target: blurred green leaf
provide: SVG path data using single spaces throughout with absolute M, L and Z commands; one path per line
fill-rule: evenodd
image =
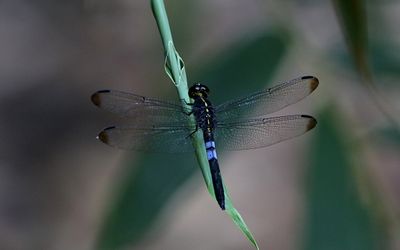
M 398 128 L 394 127 L 386 127 L 388 128 L 381 129 L 376 131 L 376 136 L 377 134 L 378 138 L 382 139 L 388 142 L 390 142 L 398 146 L 400 146 L 400 132 Z
M 371 40 L 371 44 L 369 50 L 371 61 L 371 66 L 373 70 L 375 77 L 376 75 L 378 80 L 381 77 L 389 77 L 398 78 L 400 75 L 400 55 L 397 53 L 393 53 L 393 51 L 397 51 L 399 50 L 398 46 L 388 41 L 381 41 Z M 352 63 L 352 59 L 345 49 L 336 47 L 329 52 L 330 56 L 336 64 L 346 70 L 354 70 L 354 66 Z M 375 82 L 381 86 L 388 85 L 397 85 L 400 83 L 398 81 L 388 82 L 383 83 L 379 81 Z
M 98 239 L 97 249 L 106 250 L 115 250 L 137 242 L 151 226 L 166 203 L 178 188 L 194 173 L 200 173 L 194 159 L 194 154 L 184 155 L 180 154 L 174 155 L 145 155 L 139 160 L 129 160 L 127 166 L 128 172 L 115 191 L 115 196 L 110 201 L 110 209 Z M 224 100 L 226 96 L 239 95 L 263 88 L 272 75 L 279 66 L 281 60 L 287 50 L 287 40 L 283 38 L 280 32 L 263 33 L 258 37 L 227 49 L 223 54 L 215 57 L 215 61 L 209 64 L 207 68 L 198 72 L 197 76 L 219 84 L 211 87 L 214 94 L 212 99 Z M 225 91 L 229 86 L 229 94 Z M 216 96 L 225 96 L 219 98 Z
M 309 158 L 311 162 L 308 171 L 308 179 L 307 216 L 305 236 L 305 245 L 304 249 L 311 250 L 331 249 L 350 250 L 362 250 L 383 249 L 383 232 L 379 229 L 375 217 L 362 201 L 357 187 L 351 160 L 350 161 L 351 148 L 344 143 L 349 139 L 349 135 L 344 133 L 339 126 L 340 122 L 333 112 L 326 111 L 318 115 L 318 125 L 316 131 Z
M 341 23 L 342 29 L 347 41 L 350 52 L 355 62 L 357 68 L 362 75 L 369 77 L 370 74 L 368 62 L 367 58 L 368 39 L 367 32 L 367 27 L 365 6 L 365 2 L 362 0 L 333 0 L 333 4 L 334 4 L 337 15 Z
M 346 38 L 350 52 L 355 62 L 356 67 L 361 78 L 361 82 L 366 88 L 371 99 L 379 110 L 383 113 L 390 122 L 398 126 L 400 123 L 396 111 L 393 107 L 394 105 L 389 102 L 388 99 L 381 95 L 374 81 L 371 68 L 371 64 L 368 52 L 369 44 L 367 30 L 367 23 L 365 1 L 361 0 L 332 0 L 336 8 L 336 12 L 341 22 L 342 30 Z
M 399 53 L 393 53 L 393 51 L 399 51 L 400 48 L 396 45 L 391 43 L 388 41 L 379 41 L 372 43 L 371 50 L 371 62 L 374 72 L 378 76 L 387 76 L 389 75 L 393 77 L 400 77 L 400 57 Z M 399 83 L 398 81 L 394 81 L 390 84 L 398 85 Z
M 122 185 L 117 185 L 114 198 L 110 200 L 110 212 L 106 220 L 102 231 L 100 235 L 97 249 L 108 250 L 120 249 L 128 244 L 132 244 L 139 240 L 152 224 L 155 220 L 160 211 L 171 196 L 184 182 L 185 180 L 193 174 L 196 165 L 194 160 L 194 156 L 190 154 L 173 155 L 163 154 L 153 154 L 149 155 L 142 155 L 141 159 L 136 162 L 130 159 L 126 165 L 127 172 L 125 176 L 121 181 Z
M 263 89 L 266 85 L 271 84 L 270 80 L 280 65 L 282 59 L 286 52 L 290 42 L 289 35 L 282 29 L 273 31 L 262 33 L 252 39 L 245 37 L 241 40 L 239 44 L 226 50 L 215 58 L 219 59 L 211 63 L 205 63 L 203 68 L 199 71 L 193 73 L 191 79 L 202 82 L 210 87 L 211 91 L 211 99 L 215 103 L 220 103 L 229 99 L 241 96 Z

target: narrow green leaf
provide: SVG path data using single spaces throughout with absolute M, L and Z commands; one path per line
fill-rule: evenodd
M 330 249 L 353 250 L 373 250 L 384 249 L 382 240 L 383 234 L 376 223 L 376 219 L 361 198 L 356 179 L 353 162 L 351 161 L 352 147 L 346 144 L 352 138 L 347 134 L 343 133 L 343 128 L 338 125 L 347 124 L 340 121 L 336 115 L 331 111 L 326 110 L 318 116 L 318 125 L 310 153 L 309 159 L 311 160 L 310 164 L 307 189 L 308 193 L 307 202 L 307 216 L 305 236 L 304 249 L 311 250 Z
M 227 189 L 224 184 L 225 194 L 225 198 L 226 212 L 231 218 L 236 225 L 257 250 L 259 249 L 259 247 L 256 241 L 248 227 L 238 211 L 237 211 L 233 205 Z
M 188 88 L 186 74 L 183 61 L 174 47 L 170 30 L 167 23 L 159 24 L 161 36 L 167 34 L 167 38 L 163 38 L 165 48 L 167 56 L 166 61 L 166 71 L 177 88 L 179 96 L 183 106 L 189 103 Z M 195 149 L 195 154 L 210 195 L 215 198 L 210 169 L 204 146 L 204 137 L 199 129 L 192 137 L 193 145 Z M 254 246 L 259 249 L 256 241 L 237 210 L 233 206 L 228 196 L 226 195 L 226 201 L 229 205 L 226 209 L 227 212 L 242 231 Z M 166 18 L 165 8 L 162 0 L 158 1 L 152 1 L 153 5 L 153 10 L 158 21 L 167 22 Z M 191 124 L 195 123 L 194 117 L 192 114 Z M 227 194 L 227 190 L 225 187 L 225 193 Z

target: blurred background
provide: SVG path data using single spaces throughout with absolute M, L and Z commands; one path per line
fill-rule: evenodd
M 90 95 L 97 90 L 111 88 L 169 100 L 177 100 L 175 89 L 164 72 L 163 48 L 148 0 L 116 0 L 56 1 L 2 0 L 0 4 L 0 129 L 0 249 L 10 250 L 41 249 L 73 250 L 160 249 L 254 249 L 207 192 L 194 155 L 139 154 L 135 152 L 124 152 L 104 145 L 95 139 L 98 132 L 117 121 L 117 117 L 97 109 L 90 101 Z M 309 97 L 278 113 L 285 114 L 305 113 L 315 116 L 318 121 L 317 127 L 305 135 L 267 148 L 237 152 L 219 152 L 221 170 L 233 201 L 260 245 L 261 249 L 353 250 L 384 249 L 400 249 L 399 222 L 400 196 L 400 135 L 399 131 L 400 103 L 400 29 L 400 1 L 378 1 L 368 0 L 338 1 L 215 0 L 191 1 L 169 0 L 166 5 L 177 49 L 184 60 L 189 82 L 205 82 L 212 90 L 211 101 L 218 103 L 256 91 L 299 76 L 314 75 L 321 81 L 318 89 Z

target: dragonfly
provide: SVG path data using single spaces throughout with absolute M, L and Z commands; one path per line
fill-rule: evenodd
M 193 152 L 192 138 L 197 131 L 202 132 L 205 144 L 204 145 L 210 169 L 215 197 L 221 209 L 225 210 L 225 196 L 216 149 L 216 142 L 222 145 L 224 150 L 245 150 L 265 147 L 301 135 L 314 128 L 317 123 L 316 119 L 310 115 L 300 114 L 270 117 L 265 116 L 282 109 L 303 99 L 315 90 L 320 82 L 313 76 L 303 76 L 254 93 L 247 96 L 233 100 L 214 106 L 209 99 L 210 89 L 205 85 L 198 83 L 189 88 L 188 94 L 192 101 L 186 105 L 143 96 L 116 90 L 101 90 L 94 93 L 91 97 L 92 102 L 100 108 L 116 114 L 124 118 L 120 125 L 108 127 L 102 130 L 97 138 L 105 144 L 122 149 L 146 152 L 164 152 L 168 153 Z

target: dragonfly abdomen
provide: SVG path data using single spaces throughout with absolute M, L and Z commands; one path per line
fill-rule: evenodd
M 222 210 L 225 210 L 225 198 L 224 191 L 221 174 L 218 161 L 217 159 L 217 155 L 215 146 L 215 142 L 212 140 L 208 141 L 205 141 L 205 146 L 208 160 L 210 168 L 210 171 L 213 183 L 214 191 L 215 196 L 218 203 Z M 203 133 L 206 134 L 208 133 Z
M 214 133 L 215 117 L 212 106 L 210 104 L 207 100 L 203 100 L 205 105 L 199 110 L 201 110 L 196 118 L 198 126 L 203 132 L 203 137 L 205 142 L 205 146 L 207 157 L 209 163 L 210 171 L 213 183 L 214 193 L 217 201 L 222 210 L 225 210 L 225 198 L 224 191 L 221 174 L 218 161 L 214 137 Z

